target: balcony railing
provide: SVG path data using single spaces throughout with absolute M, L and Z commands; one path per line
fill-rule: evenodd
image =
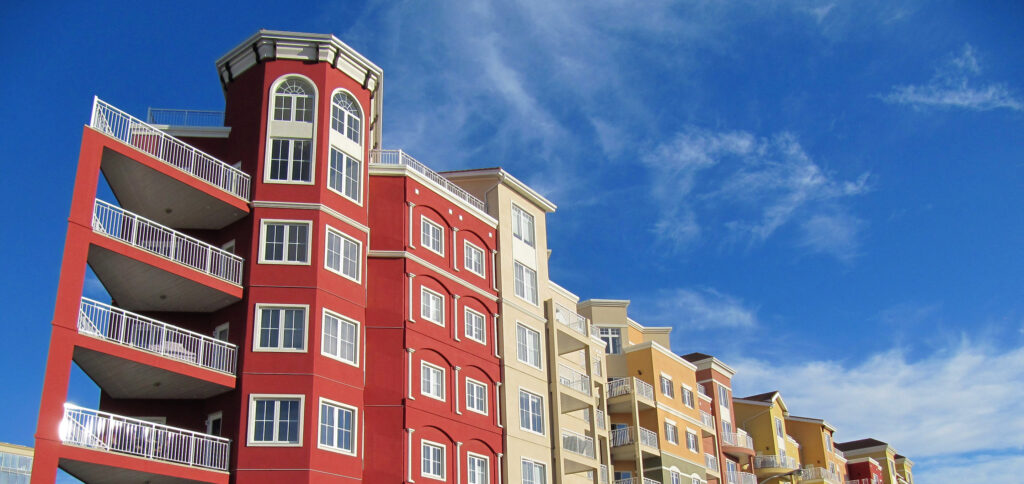
M 709 413 L 705 411 L 701 410 L 700 413 L 701 417 L 701 421 L 704 426 L 709 427 L 713 429 L 715 428 L 715 424 L 714 417 Z
M 224 111 L 206 110 L 194 110 L 154 108 L 150 107 L 147 112 L 147 123 L 183 127 L 222 127 L 224 122 Z
M 236 363 L 236 349 L 235 345 L 177 327 L 118 308 L 82 297 L 77 327 L 79 332 L 94 337 L 149 352 L 180 361 L 235 375 Z
M 587 337 L 587 319 L 573 311 L 559 304 L 554 304 L 555 320 L 559 323 L 584 337 Z
M 843 483 L 845 484 L 873 484 L 875 483 L 871 480 L 873 479 L 865 478 L 861 478 L 863 479 L 847 480 Z
M 752 450 L 754 447 L 753 440 L 747 433 L 729 432 L 722 432 L 721 438 L 724 445 L 747 448 Z
M 596 412 L 596 425 L 598 429 L 606 429 L 606 416 L 603 410 L 598 409 Z
M 575 370 L 563 364 L 559 364 L 558 376 L 560 384 L 576 391 L 587 395 L 591 395 L 591 385 L 589 376 Z
M 485 203 L 468 192 L 450 181 L 446 178 L 430 169 L 423 164 L 401 150 L 372 150 L 370 154 L 371 163 L 376 163 L 388 165 L 401 165 L 408 166 L 426 177 L 430 180 L 449 192 L 483 212 L 486 212 L 486 208 Z
M 600 358 L 593 358 L 592 363 L 592 374 L 599 377 L 603 376 L 602 369 L 602 362 Z
M 563 429 L 561 433 L 563 450 L 589 458 L 595 458 L 595 447 L 593 438 L 567 430 Z
M 609 471 L 607 465 L 601 464 L 599 471 L 599 479 L 601 484 L 609 484 Z
M 60 438 L 64 444 L 131 455 L 147 459 L 170 462 L 193 467 L 226 471 L 229 463 L 229 439 L 219 437 L 83 408 L 70 404 L 65 404 L 64 417 L 60 425 Z
M 95 97 L 90 127 L 110 136 L 134 148 L 144 152 L 180 170 L 219 188 L 239 198 L 248 201 L 250 188 L 250 178 L 247 174 L 216 158 L 126 113 Z
M 710 396 L 705 388 L 703 384 L 698 384 L 697 387 L 698 392 L 702 395 L 710 397 Z
M 713 471 L 717 473 L 719 469 L 719 464 L 718 457 L 714 455 L 709 453 L 704 453 L 705 461 L 705 467 L 708 469 Z
M 609 381 L 608 388 L 608 398 L 631 393 L 635 392 L 637 396 L 650 400 L 654 400 L 654 391 L 652 385 L 635 377 L 629 377 L 627 378 L 622 378 Z
M 658 448 L 659 447 L 657 434 L 653 431 L 650 430 L 643 427 L 639 427 L 640 443 L 646 446 Z
M 649 478 L 643 477 L 632 477 L 630 478 L 618 479 L 614 481 L 614 484 L 661 484 L 657 480 Z
M 798 464 L 795 458 L 786 456 L 772 455 L 758 455 L 754 457 L 754 467 L 759 469 L 762 468 L 775 468 L 796 469 L 798 468 Z
M 758 484 L 758 481 L 756 475 L 746 472 L 738 472 L 738 480 L 739 484 Z
M 826 468 L 820 467 L 806 467 L 801 470 L 801 480 L 808 480 L 821 479 L 828 482 L 838 484 L 840 481 L 840 476 Z
M 120 240 L 134 246 L 154 253 L 213 276 L 241 286 L 243 259 L 235 255 L 132 213 L 104 201 L 96 199 L 94 209 L 93 230 L 97 233 Z
M 634 427 L 630 426 L 628 427 L 622 427 L 614 429 L 610 432 L 611 446 L 613 447 L 629 445 L 636 443 L 636 438 L 633 431 Z M 658 438 L 656 433 L 644 427 L 639 427 L 637 432 L 640 444 L 650 447 L 658 448 Z
M 833 448 L 833 453 L 834 451 L 835 455 L 845 460 L 846 459 L 845 454 L 844 452 L 836 448 Z

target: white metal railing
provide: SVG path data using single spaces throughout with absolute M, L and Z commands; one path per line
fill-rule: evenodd
M 639 427 L 640 443 L 645 446 L 658 448 L 659 446 L 657 434 L 653 431 L 643 427 Z
M 596 425 L 598 429 L 606 429 L 606 416 L 603 410 L 598 409 L 596 412 Z
M 717 473 L 719 469 L 718 457 L 714 455 L 709 453 L 704 453 L 705 461 L 705 466 L 708 470 L 712 470 L 713 472 Z
M 698 384 L 697 387 L 698 392 L 702 395 L 711 397 L 710 396 L 707 392 L 707 391 L 702 384 Z
M 229 439 L 200 433 L 76 406 L 66 403 L 63 417 L 59 431 L 61 440 L 64 444 L 84 447 L 103 451 L 127 454 L 153 460 L 172 462 L 188 466 L 226 471 L 229 459 Z
M 150 107 L 147 111 L 147 123 L 172 126 L 201 127 L 223 127 L 225 111 L 207 110 L 179 109 L 154 108 Z
M 657 481 L 657 480 L 645 477 L 643 479 L 643 484 L 662 484 Z
M 599 471 L 600 484 L 609 484 L 609 470 L 607 465 L 601 463 Z
M 621 378 L 609 381 L 608 388 L 608 398 L 614 397 L 635 392 L 637 396 L 650 400 L 654 400 L 654 391 L 652 385 L 635 377 L 628 377 L 626 378 Z
M 570 452 L 590 458 L 595 458 L 595 447 L 593 438 L 578 433 L 563 429 L 561 433 L 563 449 Z
M 603 375 L 602 364 L 602 360 L 599 358 L 593 358 L 592 363 L 592 372 L 595 376 L 602 377 Z
M 110 136 L 134 148 L 144 152 L 176 168 L 244 200 L 249 201 L 250 177 L 240 170 L 144 122 L 95 97 L 90 127 Z
M 861 478 L 863 479 L 847 480 L 843 483 L 845 484 L 874 484 L 871 479 L 865 478 Z
M 629 445 L 635 442 L 633 435 L 632 427 L 620 427 L 612 429 L 609 436 L 610 438 L 610 446 L 615 447 Z
M 762 468 L 775 468 L 796 469 L 799 467 L 795 458 L 787 456 L 771 455 L 758 455 L 754 457 L 754 467 L 759 469 Z
M 735 447 L 743 447 L 749 449 L 753 449 L 754 447 L 752 438 L 747 433 L 729 432 L 722 432 L 721 438 L 724 445 Z
M 587 338 L 587 319 L 573 311 L 557 303 L 554 306 L 555 320 L 559 323 L 569 328 L 573 331 Z
M 834 451 L 835 455 L 845 460 L 846 459 L 845 454 L 844 452 L 836 448 L 833 448 L 833 453 Z
M 714 417 L 709 413 L 705 411 L 701 410 L 700 413 L 701 417 L 701 421 L 704 426 L 714 429 L 715 425 Z
M 634 478 L 630 477 L 632 478 L 615 479 L 614 484 L 634 484 L 638 482 L 637 479 L 639 478 Z
M 591 385 L 589 376 L 586 375 L 563 364 L 559 364 L 558 375 L 560 384 L 587 395 L 591 395 Z
M 235 345 L 200 334 L 83 297 L 81 301 L 78 323 L 78 332 L 134 348 L 155 353 L 162 356 L 230 374 L 235 374 L 236 366 L 236 349 Z
M 746 472 L 738 472 L 739 484 L 758 484 L 758 481 L 756 475 Z
M 840 476 L 826 468 L 820 467 L 812 466 L 801 469 L 801 480 L 808 480 L 821 479 L 829 482 L 838 484 L 840 481 Z
M 243 258 L 193 238 L 104 201 L 97 199 L 95 202 L 92 227 L 94 232 L 114 238 L 235 284 L 241 285 Z
M 401 165 L 408 166 L 420 173 L 433 182 L 481 211 L 486 212 L 486 208 L 485 203 L 468 192 L 450 181 L 446 178 L 430 169 L 425 165 L 401 150 L 371 150 L 370 155 L 371 163 L 376 163 L 388 165 Z

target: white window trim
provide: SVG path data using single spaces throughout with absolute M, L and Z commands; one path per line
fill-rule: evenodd
M 463 324 L 463 332 L 467 339 L 487 346 L 487 318 L 484 314 L 472 309 L 468 307 L 464 307 L 464 312 L 470 312 L 481 317 L 483 322 L 483 339 L 478 339 L 469 335 L 465 330 L 465 326 L 468 321 L 464 313 Z
M 359 356 L 361 348 L 361 325 L 357 320 L 342 315 L 334 311 L 324 308 L 322 312 L 321 323 L 321 355 L 325 357 L 359 368 Z M 343 322 L 347 322 L 355 325 L 356 329 L 355 333 L 356 337 L 355 346 L 355 359 L 350 361 L 327 353 L 324 350 L 323 338 L 325 322 L 328 315 L 338 319 Z
M 529 218 L 532 222 L 532 242 L 528 242 L 522 237 L 516 235 L 515 233 L 518 227 L 514 226 L 512 228 L 512 237 L 519 240 L 526 245 L 532 248 L 536 249 L 536 241 L 537 237 L 536 224 L 536 219 L 533 215 L 514 203 L 512 203 L 512 210 L 511 214 L 513 222 L 515 219 L 515 211 L 517 210 Z
M 693 452 L 700 453 L 700 438 L 698 433 L 694 430 L 686 426 L 686 448 Z M 694 443 L 696 448 L 689 448 L 689 435 L 694 435 Z
M 520 425 L 520 430 L 536 435 L 546 436 L 545 430 L 547 422 L 545 414 L 547 410 L 547 403 L 545 395 L 531 391 L 522 387 L 519 387 L 519 394 L 517 394 L 517 400 L 519 401 L 517 411 L 519 415 Z M 530 428 L 524 426 L 522 419 L 521 396 L 522 392 L 539 398 L 541 402 L 541 409 L 540 413 L 541 419 L 541 426 L 542 432 L 538 432 Z
M 212 338 L 220 340 L 216 337 L 222 330 L 226 331 L 229 338 L 221 341 L 229 342 L 231 332 L 230 331 L 230 322 L 225 322 L 215 327 L 212 333 Z
M 447 324 L 445 322 L 446 310 L 446 299 L 444 295 L 436 291 L 430 289 L 424 286 L 421 286 L 420 308 L 421 317 L 427 321 L 428 321 L 443 327 Z M 440 309 L 441 320 L 439 321 L 433 319 L 428 315 L 423 312 L 424 293 L 429 293 L 440 298 Z
M 547 479 L 548 475 L 547 471 L 548 465 L 544 462 L 539 461 L 523 457 L 521 461 L 520 469 L 522 469 L 522 463 L 528 463 L 532 466 L 538 466 L 542 468 L 544 477 L 542 482 L 546 483 L 550 480 Z
M 678 423 L 674 421 L 666 418 L 664 421 L 665 429 L 665 440 L 675 445 L 679 445 L 679 428 Z M 667 426 L 672 426 L 675 430 L 675 441 L 669 439 L 669 434 Z
M 421 246 L 443 257 L 444 257 L 445 243 L 445 230 L 443 225 L 434 221 L 425 215 L 421 215 L 420 234 L 420 242 Z M 439 235 L 440 245 L 440 251 L 434 249 L 424 242 L 424 237 L 425 233 L 423 230 L 423 224 L 426 223 L 432 225 L 438 229 L 440 236 Z
M 427 397 L 444 402 L 446 401 L 447 387 L 447 378 L 446 369 L 441 366 L 433 364 L 424 360 L 421 360 L 420 377 L 420 394 Z M 423 386 L 423 381 L 424 367 L 428 367 L 440 371 L 441 389 L 442 394 L 438 396 L 425 392 Z
M 443 444 L 425 439 L 421 439 L 420 472 L 420 476 L 430 479 L 444 481 L 446 480 L 447 460 L 447 446 Z M 428 474 L 424 472 L 423 465 L 423 448 L 428 445 L 442 449 L 441 450 L 441 475 Z
M 661 394 L 666 397 L 670 398 L 674 398 L 674 386 L 675 384 L 672 377 L 665 373 L 660 373 L 659 382 L 659 389 Z M 665 380 L 667 380 L 668 386 L 667 384 L 668 392 L 666 392 Z
M 339 135 L 346 143 L 358 148 L 358 157 L 353 157 L 362 162 L 363 156 L 363 143 L 365 140 L 365 133 L 367 128 L 366 121 L 366 112 L 358 98 L 355 94 L 348 90 L 343 88 L 336 88 L 331 93 L 329 98 L 330 110 L 329 125 L 328 129 L 330 133 Z M 360 111 L 359 119 L 360 123 L 360 142 L 352 141 L 345 133 L 341 133 L 333 129 L 333 119 L 334 97 L 340 92 L 347 94 L 354 100 Z M 332 143 L 332 145 L 337 147 L 344 152 L 348 151 L 345 149 Z M 346 127 L 347 130 L 347 123 L 345 123 Z
M 362 154 L 358 157 L 350 155 L 350 152 L 338 146 L 337 144 L 331 143 L 328 150 L 328 156 L 325 162 L 325 185 L 328 190 L 350 201 L 360 207 L 363 207 L 364 193 L 364 174 L 366 171 L 366 166 L 362 159 Z M 336 149 L 345 156 L 348 156 L 357 162 L 360 166 L 359 199 L 357 200 L 350 197 L 343 192 L 331 187 L 330 180 L 330 149 Z
M 358 426 L 359 418 L 358 407 L 351 405 L 320 397 L 317 409 L 318 417 L 316 424 L 317 428 L 317 447 L 323 450 L 351 456 L 358 456 Z M 320 415 L 322 405 L 326 404 L 344 408 L 353 412 L 351 433 L 352 435 L 352 450 L 350 451 L 337 447 L 326 446 L 320 443 L 321 432 Z
M 467 451 L 466 454 L 467 483 L 469 483 L 469 474 L 470 468 L 469 464 L 470 458 L 475 458 L 483 460 L 487 478 L 483 484 L 488 484 L 491 482 L 490 475 L 490 461 L 488 456 L 472 452 Z
M 475 274 L 483 278 L 486 278 L 486 272 L 485 251 L 481 248 L 465 239 L 464 243 L 463 266 L 471 273 Z M 481 258 L 481 271 L 477 272 L 467 265 L 466 264 L 466 254 L 468 254 L 471 249 L 474 250 L 479 251 Z
M 302 74 L 290 73 L 277 77 L 270 87 L 268 108 L 266 113 L 267 123 L 267 133 L 265 147 L 265 158 L 263 162 L 263 183 L 275 184 L 314 185 L 317 180 L 316 173 L 317 145 L 316 141 L 320 99 L 319 91 L 315 82 Z M 307 123 L 302 121 L 286 121 L 274 120 L 275 95 L 279 86 L 290 78 L 296 78 L 304 81 L 313 89 L 313 119 L 311 123 L 312 135 L 308 138 L 297 138 L 290 136 L 281 136 L 282 133 L 273 133 L 273 123 Z M 273 139 L 287 139 L 310 140 L 310 181 L 273 180 L 269 178 L 270 171 L 269 169 L 272 152 Z
M 539 366 L 535 365 L 531 362 L 520 358 L 518 353 L 518 328 L 517 330 L 516 353 L 517 361 L 523 363 L 532 368 L 543 370 L 544 363 L 543 346 L 542 336 L 540 331 L 538 331 L 527 325 L 517 321 L 516 325 L 517 327 L 522 326 L 527 330 L 538 334 L 538 356 Z
M 261 219 L 260 230 L 260 243 L 258 248 L 259 256 L 258 261 L 260 264 L 283 265 L 311 265 L 311 251 L 314 239 L 312 221 L 308 220 L 268 219 Z M 279 261 L 267 260 L 265 257 L 265 252 L 267 229 L 267 224 L 284 224 L 296 225 L 303 224 L 307 226 L 307 234 L 305 262 Z M 287 239 L 285 240 L 284 254 L 287 254 Z
M 535 307 L 540 307 L 540 303 L 539 284 L 538 279 L 539 277 L 536 270 L 518 261 L 514 261 L 513 268 L 513 293 L 516 298 Z M 517 295 L 514 281 L 515 277 L 515 264 L 523 267 L 524 280 L 523 285 L 524 289 L 524 293 L 521 297 L 518 293 Z M 526 286 L 525 278 L 526 274 L 526 271 L 531 271 L 534 275 L 534 289 L 537 300 L 536 302 L 530 300 L 523 296 L 529 296 Z
M 309 345 L 309 305 L 293 304 L 259 303 L 255 304 L 254 316 L 255 324 L 254 324 L 252 352 L 274 352 L 297 353 L 307 353 Z M 264 348 L 259 346 L 259 342 L 262 325 L 262 310 L 266 308 L 299 308 L 303 309 L 304 318 L 303 345 L 303 349 L 281 348 Z M 282 327 L 279 331 L 284 331 Z
M 316 144 L 315 139 L 289 136 L 268 136 L 266 158 L 264 162 L 264 178 L 263 183 L 268 184 L 297 185 L 313 185 L 317 182 L 315 169 L 316 165 L 315 150 Z M 291 157 L 294 152 L 294 142 L 310 142 L 310 181 L 294 180 L 290 179 L 284 180 L 270 178 L 272 157 L 273 155 L 273 140 L 285 140 L 289 141 L 289 152 Z M 294 163 L 294 159 L 289 158 L 288 163 L 290 164 Z M 287 121 L 272 121 L 279 123 L 290 123 Z M 289 175 L 291 175 L 291 166 L 289 166 Z
M 254 447 L 303 447 L 304 435 L 305 394 L 249 394 L 248 417 L 247 446 Z M 298 443 L 278 442 L 261 442 L 254 441 L 255 419 L 255 404 L 257 399 L 262 400 L 299 400 Z
M 466 396 L 465 400 L 466 404 L 466 410 L 483 415 L 489 415 L 489 386 L 487 383 L 471 378 L 467 377 L 466 380 L 465 390 Z M 470 383 L 476 384 L 481 386 L 484 388 L 483 401 L 484 406 L 483 411 L 469 407 L 468 402 L 469 387 Z
M 223 411 L 215 411 L 207 415 L 206 424 L 206 433 L 212 435 L 212 424 L 214 420 L 220 419 L 221 421 L 221 437 L 224 432 L 224 428 Z
M 361 242 L 328 224 L 325 231 L 324 258 L 324 267 L 331 272 L 357 283 L 361 283 L 361 278 L 363 274 L 363 246 Z M 348 275 L 343 272 L 344 262 L 344 244 L 342 247 L 341 261 L 342 267 L 338 271 L 328 266 L 328 246 L 327 239 L 332 232 L 342 238 L 355 243 L 359 252 L 359 258 L 357 267 L 358 277 L 354 278 Z

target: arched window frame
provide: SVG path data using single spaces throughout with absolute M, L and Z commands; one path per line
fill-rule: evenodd
M 365 166 L 365 153 L 363 145 L 365 122 L 364 110 L 357 97 L 351 92 L 342 88 L 336 88 L 330 95 L 331 125 L 329 132 L 330 155 L 328 161 L 327 185 L 329 189 L 362 207 L 363 201 Z M 342 96 L 352 102 L 347 107 L 336 104 L 334 99 L 338 96 Z M 354 114 L 349 108 L 355 108 Z M 350 130 L 356 130 L 353 134 Z
M 319 94 L 316 84 L 306 76 L 291 73 L 283 75 L 274 81 L 269 92 L 270 100 L 268 104 L 267 123 L 266 150 L 263 183 L 313 185 L 316 180 L 316 153 L 317 149 L 316 134 Z M 303 110 L 302 120 L 295 120 L 297 95 L 279 94 L 278 90 L 291 81 L 301 81 L 311 92 L 312 101 L 309 105 L 309 110 Z M 287 107 L 289 115 L 287 120 L 278 118 L 278 101 L 280 95 L 292 100 Z
M 363 135 L 362 129 L 363 123 L 363 110 L 357 98 L 350 92 L 344 89 L 337 89 L 332 93 L 331 100 L 331 130 L 343 135 L 348 139 L 362 147 Z M 349 102 L 346 104 L 341 104 L 338 102 L 339 98 Z

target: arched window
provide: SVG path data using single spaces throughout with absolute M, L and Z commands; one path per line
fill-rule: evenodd
M 314 89 L 306 82 L 297 78 L 290 78 L 282 82 L 275 91 L 274 100 L 274 121 L 312 122 L 314 109 Z
M 349 139 L 361 146 L 361 110 L 356 99 L 346 92 L 340 91 L 334 94 L 332 101 L 332 121 L 331 125 L 333 130 L 344 135 Z

